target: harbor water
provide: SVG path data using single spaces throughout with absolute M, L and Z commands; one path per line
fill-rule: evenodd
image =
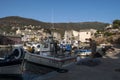
M 36 64 L 35 64 L 28 62 L 25 61 L 23 64 L 24 65 L 20 65 L 21 67 L 22 73 L 20 74 L 1 74 L 0 72 L 0 80 L 34 80 L 38 77 L 45 75 L 48 73 L 52 72 L 53 70 L 54 72 L 54 69 L 46 67 Z M 4 58 L 5 56 L 9 55 L 11 51 L 10 50 L 12 49 L 8 48 L 0 48 L 0 58 Z

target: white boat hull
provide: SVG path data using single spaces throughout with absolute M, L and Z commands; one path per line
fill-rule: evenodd
M 70 57 L 72 56 L 69 57 L 59 58 L 48 56 L 40 55 L 32 53 L 29 53 L 29 52 L 25 54 L 25 60 L 27 60 L 27 61 L 39 64 L 51 67 L 58 68 L 63 68 L 71 64 L 75 61 L 75 57 Z

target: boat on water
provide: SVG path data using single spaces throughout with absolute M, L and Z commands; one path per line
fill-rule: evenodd
M 39 45 L 35 47 L 36 46 L 32 46 L 32 49 L 34 50 L 25 50 L 25 60 L 30 62 L 42 65 L 49 67 L 51 67 L 55 68 L 62 69 L 68 66 L 73 63 L 74 63 L 76 57 L 73 55 L 68 51 L 63 51 L 63 50 L 59 48 L 57 44 L 53 38 L 54 37 L 48 37 L 44 42 L 40 43 L 39 44 Z M 34 49 L 37 48 L 39 49 Z
M 76 50 L 75 51 L 74 53 L 78 56 L 82 56 L 87 57 L 85 56 L 90 56 L 92 53 L 90 48 L 86 46 L 86 47 L 81 48 Z
M 82 56 L 88 56 L 92 54 L 91 51 L 91 50 L 82 49 L 78 51 L 77 55 Z
M 12 50 L 12 52 L 10 54 L 3 58 L 0 58 L 0 74 L 21 74 L 21 65 L 24 54 L 23 48 L 21 47 L 14 47 Z

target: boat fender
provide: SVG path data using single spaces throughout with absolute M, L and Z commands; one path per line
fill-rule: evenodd
M 22 56 L 21 49 L 17 47 L 13 49 L 14 58 L 16 59 L 20 59 Z

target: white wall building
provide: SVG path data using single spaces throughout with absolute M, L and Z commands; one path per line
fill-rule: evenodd
M 79 33 L 79 40 L 82 42 L 86 42 L 86 38 L 87 39 L 94 37 L 94 32 L 95 34 L 97 30 L 93 29 L 88 29 L 90 30 L 80 30 Z
M 85 29 L 83 30 L 77 31 L 73 30 L 69 31 L 65 31 L 64 37 L 64 41 L 69 41 L 69 39 L 72 40 L 77 41 L 86 42 L 86 38 L 87 39 L 94 37 L 94 32 L 95 34 L 97 30 L 93 29 Z
M 70 31 L 65 31 L 64 38 L 63 42 L 64 41 L 66 43 L 67 43 L 71 44 L 71 40 L 73 36 L 72 30 L 68 30 Z
M 79 32 L 74 30 L 71 32 L 73 32 L 73 36 L 78 36 L 79 34 Z
M 91 31 L 89 30 L 80 30 L 79 35 L 79 40 L 82 42 L 86 42 L 86 38 L 87 39 L 91 38 Z
M 53 36 L 53 38 L 54 36 L 56 40 L 61 40 L 61 34 L 57 32 L 52 32 Z

